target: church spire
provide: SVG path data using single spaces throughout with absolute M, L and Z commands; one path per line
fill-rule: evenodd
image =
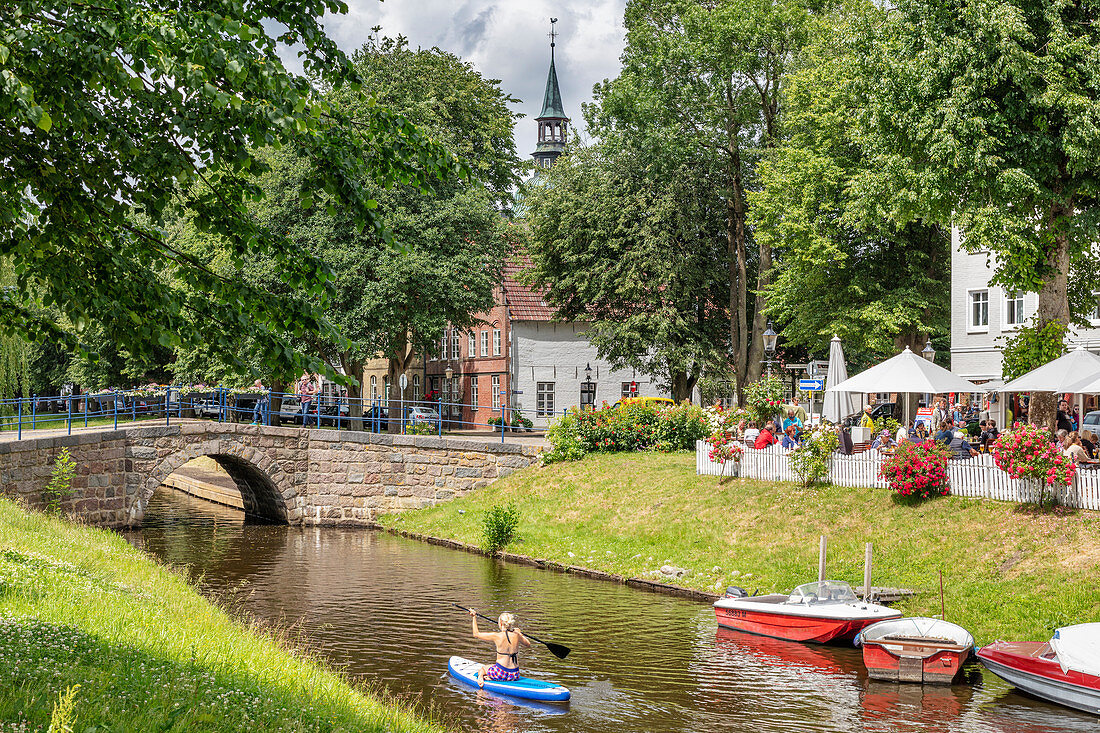
M 534 155 L 537 168 L 549 168 L 564 150 L 569 121 L 565 114 L 555 68 L 556 24 L 558 18 L 550 18 L 551 28 L 549 35 L 550 41 L 551 58 L 541 113 L 536 119 L 538 126 L 538 141 Z

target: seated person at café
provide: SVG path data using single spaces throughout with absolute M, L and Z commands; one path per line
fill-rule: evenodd
M 957 430 L 954 434 L 948 445 L 954 453 L 953 457 L 961 459 L 968 458 L 978 455 L 978 451 L 974 449 L 966 439 L 966 433 L 962 430 Z
M 871 445 L 872 449 L 883 451 L 890 451 L 894 449 L 895 445 L 894 441 L 891 439 L 889 430 L 882 430 L 880 434 Z
M 945 420 L 940 423 L 938 432 L 934 435 L 934 440 L 945 445 L 949 445 L 954 437 L 954 431 L 950 422 L 950 421 Z
M 749 421 L 748 426 L 744 431 L 744 440 L 746 444 L 751 446 L 755 444 L 756 439 L 760 433 L 760 431 L 756 426 L 754 421 Z
M 799 447 L 800 443 L 798 436 L 798 425 L 791 423 L 786 428 L 781 443 L 782 448 L 790 450 Z
M 801 433 L 803 426 L 802 420 L 798 418 L 793 408 L 787 411 L 787 416 L 783 421 L 783 429 L 785 433 L 791 425 L 796 426 L 796 432 Z
M 1074 431 L 1067 434 L 1063 441 L 1063 453 L 1077 464 L 1084 464 L 1095 463 L 1096 461 L 1090 458 L 1082 444 L 1081 438 L 1077 432 Z
M 994 420 L 988 420 L 980 437 L 980 445 L 987 450 L 991 450 L 993 444 L 999 436 L 999 431 Z
M 1097 458 L 1097 445 L 1096 436 L 1089 430 L 1085 430 L 1080 432 L 1082 446 L 1084 447 L 1089 457 L 1094 459 Z
M 904 442 L 910 440 L 910 437 L 914 424 L 911 420 L 910 424 L 910 428 L 907 430 L 904 424 L 900 424 L 895 436 L 895 443 L 899 445 Z
M 910 439 L 914 442 L 920 443 L 928 439 L 929 435 L 928 426 L 925 421 L 916 421 L 914 429 L 910 433 Z
M 754 443 L 754 448 L 761 449 L 769 447 L 779 441 L 775 436 L 776 429 L 774 421 L 768 421 L 764 429 L 761 430 Z

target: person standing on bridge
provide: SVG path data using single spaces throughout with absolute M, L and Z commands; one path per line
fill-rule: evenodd
M 265 424 L 265 419 L 269 402 L 270 393 L 263 385 L 261 379 L 254 380 L 253 388 L 259 392 L 257 399 L 254 405 L 252 425 Z
M 309 427 L 311 409 L 313 402 L 313 398 L 317 391 L 317 387 L 314 383 L 312 376 L 307 372 L 303 373 L 297 384 L 297 394 L 300 398 L 302 419 L 302 423 L 303 427 Z

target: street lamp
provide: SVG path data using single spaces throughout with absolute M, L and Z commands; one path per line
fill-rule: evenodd
M 924 358 L 930 361 L 934 361 L 934 359 L 936 352 L 931 343 L 930 337 L 921 353 Z
M 768 375 L 771 376 L 771 367 L 776 350 L 777 342 L 779 334 L 774 331 L 769 321 L 767 330 L 762 334 L 764 350 L 767 357 L 765 361 L 768 367 Z
M 582 385 L 581 396 L 581 409 L 590 408 L 594 408 L 595 386 L 592 380 L 592 369 L 590 363 L 587 363 L 585 370 L 585 381 Z

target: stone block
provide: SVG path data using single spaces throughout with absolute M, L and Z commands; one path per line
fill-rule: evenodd
M 455 476 L 458 478 L 479 478 L 483 475 L 483 471 L 480 469 L 465 467 L 459 467 L 455 469 Z

